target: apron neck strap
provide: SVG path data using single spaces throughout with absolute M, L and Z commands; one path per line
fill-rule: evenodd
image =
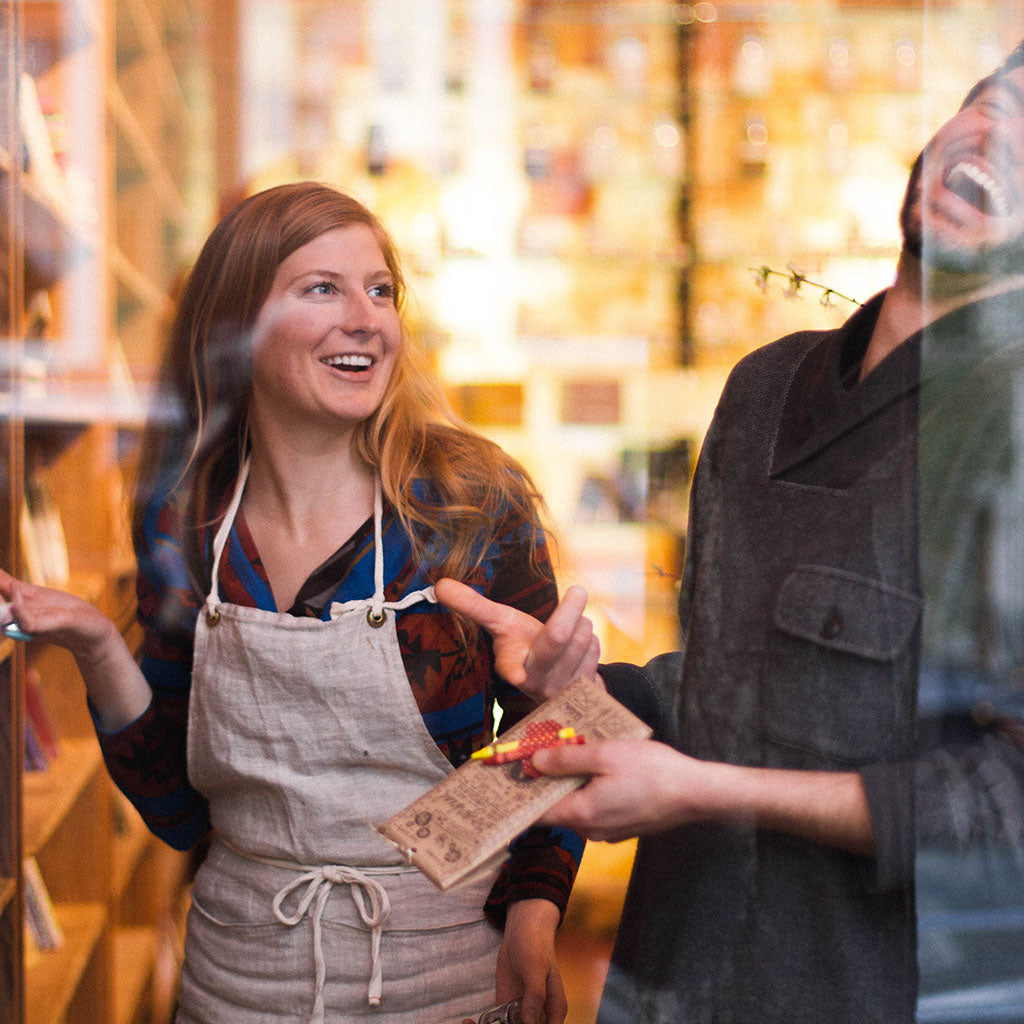
M 233 495 L 219 527 L 214 537 L 212 550 L 213 556 L 211 587 L 207 600 L 207 605 L 212 609 L 220 602 L 218 584 L 219 568 L 223 551 L 238 511 L 244 491 L 250 468 L 250 459 L 247 457 L 240 468 Z
M 382 523 L 383 511 L 382 488 L 380 474 L 374 473 L 374 482 L 374 593 L 371 605 L 371 614 L 379 621 L 383 615 L 384 593 L 384 557 L 382 537 Z

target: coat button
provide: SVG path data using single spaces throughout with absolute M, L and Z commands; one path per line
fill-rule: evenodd
M 821 629 L 821 635 L 824 639 L 831 640 L 837 638 L 842 631 L 843 625 L 843 619 L 840 611 L 838 607 L 832 606 L 829 610 L 823 622 Z

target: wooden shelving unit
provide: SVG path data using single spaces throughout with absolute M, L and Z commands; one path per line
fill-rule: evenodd
M 57 906 L 57 915 L 65 937 L 64 943 L 59 949 L 38 954 L 27 967 L 27 1001 L 26 1024 L 57 1024 L 64 1019 L 65 1008 L 71 1006 L 97 955 L 107 923 L 107 913 L 103 903 L 65 903 Z
M 0 820 L 8 825 L 0 834 L 0 1020 L 19 1020 L 23 1018 L 24 994 L 24 941 L 21 863 L 21 767 L 23 759 L 21 712 L 18 672 L 22 670 L 20 654 L 12 642 L 0 644 Z M 0 225 L 0 337 L 12 339 L 18 335 L 16 311 L 21 308 L 24 273 L 23 243 L 19 220 L 11 215 L 19 202 L 21 168 L 11 157 L 19 145 L 16 124 L 18 65 L 10 56 L 19 46 L 20 26 L 10 0 L 0 0 L 0 47 L 7 56 L 0 65 Z M 12 566 L 17 539 L 14 510 L 21 499 L 20 484 L 21 431 L 15 420 L 5 416 L 0 421 L 0 455 L 9 470 L 9 492 L 0 503 L 0 562 Z M 9 364 L 0 370 L 0 384 L 9 392 L 14 380 Z
M 25 517 L 26 497 L 43 490 L 56 511 L 67 552 L 67 576 L 51 582 L 99 606 L 135 645 L 134 568 L 126 521 L 131 467 L 179 276 L 191 258 L 190 243 L 210 228 L 216 184 L 193 155 L 213 106 L 202 88 L 207 0 L 0 0 L 0 391 L 0 566 L 24 576 L 33 520 Z M 107 777 L 74 660 L 62 649 L 0 639 L 0 1020 L 14 1024 L 158 1024 L 169 1019 L 177 950 L 173 947 L 187 859 L 156 840 Z M 25 863 L 31 857 L 38 865 L 64 939 L 55 949 L 41 950 L 25 933 Z M 27 679 L 42 696 L 58 738 L 58 752 L 41 768 L 26 770 L 24 693 Z M 44 569 L 54 571 L 61 559 L 43 558 Z M 25 102 L 36 93 L 38 110 Z

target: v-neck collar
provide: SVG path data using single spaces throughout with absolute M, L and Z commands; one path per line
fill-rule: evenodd
M 824 333 L 808 350 L 790 381 L 779 422 L 770 473 L 774 477 L 779 477 L 826 449 L 865 420 L 915 391 L 918 383 L 918 346 L 910 343 L 901 344 L 866 378 L 850 387 L 848 382 L 856 376 L 882 305 L 883 292 L 872 299 L 835 332 Z
M 287 610 L 288 615 L 322 617 L 338 588 L 358 558 L 373 540 L 373 519 L 371 515 L 337 550 L 314 569 L 300 587 L 293 603 Z M 244 510 L 240 509 L 235 521 L 236 537 L 246 558 L 265 582 L 267 577 L 258 549 L 245 517 Z
M 1015 290 L 962 306 L 916 332 L 889 354 L 864 380 L 848 386 L 860 365 L 877 320 L 885 292 L 875 296 L 836 331 L 825 333 L 809 348 L 789 383 L 773 449 L 771 475 L 779 478 L 820 453 L 886 407 L 917 393 L 924 383 L 926 391 L 932 381 L 943 379 L 955 382 L 958 376 L 988 357 L 1019 344 L 1024 333 L 1024 290 Z

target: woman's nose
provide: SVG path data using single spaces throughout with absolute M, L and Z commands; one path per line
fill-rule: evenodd
M 379 330 L 379 312 L 371 297 L 361 292 L 357 292 L 348 296 L 345 301 L 341 324 L 342 329 L 348 334 L 358 337 L 371 336 Z

